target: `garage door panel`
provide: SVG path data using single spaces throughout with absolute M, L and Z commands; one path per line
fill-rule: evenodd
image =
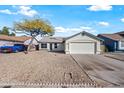
M 70 49 L 69 49 L 71 54 L 94 54 L 95 48 L 95 43 L 90 43 L 92 42 L 88 43 L 90 42 L 86 43 L 88 42 L 82 42 L 78 43 L 70 43 Z

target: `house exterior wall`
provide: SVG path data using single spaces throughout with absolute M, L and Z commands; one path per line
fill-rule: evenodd
M 50 43 L 47 43 L 47 50 L 50 51 Z
M 24 42 L 25 45 L 29 45 L 31 41 L 31 39 L 29 39 L 25 41 Z M 39 43 L 34 39 L 32 42 L 33 45 L 38 45 Z
M 13 46 L 15 44 L 23 44 L 20 42 L 8 41 L 0 40 L 0 46 Z
M 39 43 L 39 49 L 47 49 L 49 51 L 50 50 L 49 45 L 49 43 Z M 42 48 L 41 44 L 47 44 L 47 48 Z
M 62 43 L 57 43 L 57 48 L 55 48 L 55 43 L 52 43 L 52 51 L 64 51 L 64 44 Z
M 123 42 L 122 42 L 122 40 L 118 41 L 118 50 L 124 50 L 124 46 L 122 46 L 122 43 L 123 43 L 123 45 L 124 45 L 124 39 Z
M 104 45 L 107 47 L 108 51 L 111 51 L 109 52 L 113 51 L 117 51 L 118 49 L 118 41 L 115 41 L 111 39 L 101 36 L 98 37 L 101 38 L 104 40 Z
M 47 43 L 47 48 L 45 48 L 49 51 L 64 51 L 65 47 L 64 49 L 64 43 L 57 43 L 57 47 L 56 49 L 54 44 L 56 43 Z M 52 50 L 50 50 L 50 44 L 52 44 Z M 41 43 L 39 44 L 40 48 L 41 50 L 42 48 L 41 47 Z
M 81 43 L 86 42 L 92 42 L 96 44 L 95 49 L 96 47 L 96 54 L 100 54 L 101 52 L 100 45 L 100 41 L 92 38 L 86 35 L 81 36 L 83 35 L 81 34 L 78 35 L 73 37 L 65 41 L 65 53 L 68 54 L 69 54 L 69 46 L 71 42 L 83 42 Z

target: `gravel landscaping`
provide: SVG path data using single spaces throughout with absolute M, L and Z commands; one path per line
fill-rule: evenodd
M 45 51 L 34 51 L 32 52 L 27 53 L 29 54 L 25 54 L 22 52 L 18 53 L 4 54 L 0 54 L 0 85 L 8 83 L 13 84 L 18 84 L 16 85 L 29 83 L 32 84 L 64 84 L 93 84 L 93 82 L 82 70 L 74 61 L 70 56 L 71 55 L 67 55 L 60 53 L 53 53 Z
M 33 51 L 26 54 L 22 52 L 16 53 L 0 54 L 0 87 L 64 87 L 62 88 L 69 87 L 124 87 L 124 75 L 123 77 L 124 71 L 124 62 L 119 60 L 107 57 L 103 55 L 67 55 L 63 53 L 48 52 L 45 50 L 42 50 L 38 51 Z M 122 56 L 116 55 L 123 58 Z

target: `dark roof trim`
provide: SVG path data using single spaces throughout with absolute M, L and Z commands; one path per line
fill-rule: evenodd
M 114 34 L 124 34 L 124 31 L 119 31 L 121 32 L 117 32 Z
M 58 43 L 59 44 L 64 43 L 64 41 L 62 42 L 41 42 L 40 40 L 40 43 Z
M 95 39 L 100 41 L 104 41 L 104 40 L 96 36 L 85 31 L 81 31 L 83 32 L 80 32 L 67 38 L 64 40 L 67 40 L 76 36 L 80 34 L 89 36 Z

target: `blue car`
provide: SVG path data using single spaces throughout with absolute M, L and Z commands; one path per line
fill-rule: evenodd
M 16 44 L 13 46 L 4 46 L 0 47 L 0 52 L 3 53 L 13 53 L 20 52 L 25 50 L 25 46 L 22 44 Z

